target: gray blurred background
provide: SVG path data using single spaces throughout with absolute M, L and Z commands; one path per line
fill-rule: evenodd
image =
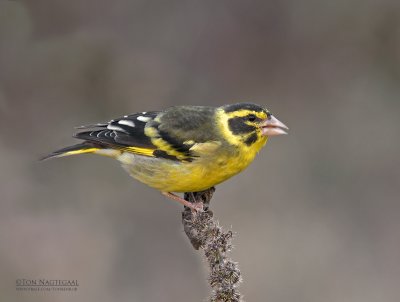
M 129 177 L 116 162 L 106 158 L 86 155 L 44 162 L 36 161 L 42 155 L 75 142 L 71 136 L 76 125 L 106 121 L 128 113 L 156 110 L 179 104 L 216 105 L 244 101 L 265 104 L 276 116 L 290 127 L 290 135 L 271 139 L 252 165 L 243 173 L 218 187 L 211 207 L 222 225 L 236 232 L 232 257 L 240 263 L 244 281 L 241 287 L 246 301 L 308 302 L 313 301 L 399 301 L 400 293 L 400 139 L 400 1 L 373 1 L 294 1 L 182 1 L 94 0 L 82 1 L 40 0 L 12 1 L 0 0 L 0 277 L 0 300 L 9 301 L 204 301 L 209 294 L 206 265 L 200 252 L 194 251 L 182 231 L 179 206 Z M 15 281 L 20 278 L 77 279 L 81 287 L 74 293 L 36 293 L 15 291 Z

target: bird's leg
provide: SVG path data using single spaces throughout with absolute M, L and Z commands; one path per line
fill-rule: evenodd
M 170 192 L 162 192 L 163 195 L 173 200 L 178 202 L 187 207 L 191 209 L 192 211 L 201 212 L 203 211 L 203 204 L 202 202 L 192 203 Z

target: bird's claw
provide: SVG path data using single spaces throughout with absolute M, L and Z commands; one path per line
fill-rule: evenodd
M 203 202 L 196 202 L 191 204 L 191 208 L 192 212 L 197 212 L 201 213 L 204 212 L 204 207 Z

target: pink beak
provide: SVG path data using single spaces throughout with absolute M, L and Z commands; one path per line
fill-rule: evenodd
M 286 130 L 289 130 L 289 128 L 272 115 L 271 115 L 269 119 L 268 119 L 261 125 L 262 127 L 262 134 L 265 136 L 275 136 L 285 134 L 287 134 Z

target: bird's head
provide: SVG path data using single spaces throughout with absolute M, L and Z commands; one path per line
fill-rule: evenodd
M 250 103 L 239 103 L 222 106 L 218 110 L 219 120 L 223 127 L 223 134 L 231 143 L 236 145 L 243 144 L 246 146 L 250 147 L 254 145 L 259 145 L 261 148 L 265 143 L 268 136 L 275 136 L 285 134 L 287 134 L 288 127 L 281 122 L 266 109 L 258 105 Z

